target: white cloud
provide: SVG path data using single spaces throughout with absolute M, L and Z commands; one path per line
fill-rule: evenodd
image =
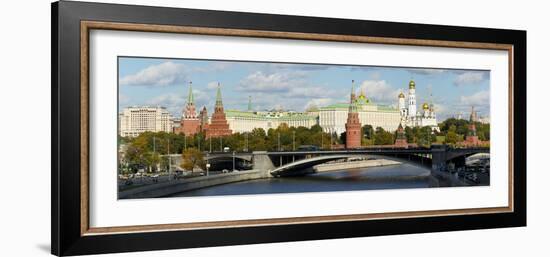
M 136 73 L 125 76 L 119 80 L 121 85 L 140 86 L 164 86 L 173 85 L 179 83 L 185 83 L 187 80 L 187 74 L 188 72 L 187 67 L 181 64 L 177 64 L 173 62 L 165 62 L 163 63 L 149 66 L 141 70 Z
M 210 82 L 209 82 L 206 87 L 208 88 L 206 89 L 216 89 L 218 87 L 218 83 L 220 82 L 214 81 Z
M 186 97 L 180 94 L 163 94 L 165 95 L 160 95 L 153 98 L 147 101 L 147 105 L 164 107 L 171 113 L 176 117 L 180 117 L 186 101 Z
M 490 93 L 487 89 L 487 91 L 481 91 L 469 96 L 461 96 L 460 98 L 460 102 L 462 105 L 471 106 L 488 106 L 490 103 Z
M 460 74 L 456 77 L 453 83 L 457 86 L 466 85 L 476 84 L 481 82 L 485 80 L 486 79 L 486 75 L 482 72 L 474 71 L 469 71 Z
M 164 107 L 171 113 L 176 117 L 180 117 L 185 106 L 187 101 L 187 96 L 188 95 L 184 94 L 169 93 L 167 94 L 160 95 L 150 99 L 146 103 L 146 105 L 155 106 L 159 106 Z M 202 91 L 194 89 L 193 92 L 194 99 L 197 112 L 204 106 L 208 106 L 210 104 L 208 95 Z
M 428 75 L 428 76 L 432 75 L 436 75 L 444 73 L 445 71 L 444 69 L 440 69 L 422 68 L 412 68 L 407 70 L 409 71 L 409 72 L 414 74 L 421 75 Z
M 335 102 L 334 99 L 330 98 L 315 98 L 317 99 L 312 99 L 307 102 L 304 106 L 304 110 L 307 110 L 308 108 L 315 107 L 321 107 L 329 105 Z
M 372 80 L 380 80 L 382 76 L 380 72 L 378 71 L 374 71 L 369 74 L 369 78 Z
M 250 74 L 240 81 L 236 89 L 252 95 L 255 109 L 274 109 L 301 110 L 305 107 L 314 102 L 322 106 L 325 102 L 339 93 L 320 85 L 315 85 L 306 80 L 308 72 L 302 71 L 280 71 L 269 73 L 262 71 L 258 71 Z
M 455 108 L 451 107 L 447 104 L 438 103 L 434 103 L 434 109 L 438 117 L 438 121 L 442 121 L 442 120 L 456 115 L 457 114 L 457 110 Z
M 302 86 L 290 88 L 288 92 L 281 97 L 286 98 L 286 97 L 290 98 L 324 98 L 328 97 L 336 95 L 335 94 L 334 90 L 333 90 L 318 86 L 302 85 Z
M 380 102 L 388 104 L 391 104 L 397 101 L 397 98 L 400 92 L 400 89 L 395 89 L 389 84 L 384 80 L 366 80 L 361 83 L 360 89 L 365 91 L 366 97 L 376 102 Z
M 287 92 L 293 87 L 301 85 L 305 83 L 303 79 L 305 77 L 305 73 L 301 72 L 287 72 L 273 73 L 267 74 L 261 71 L 257 71 L 249 75 L 239 82 L 237 89 L 242 91 L 257 92 Z

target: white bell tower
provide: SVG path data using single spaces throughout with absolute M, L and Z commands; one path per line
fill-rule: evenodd
M 409 83 L 408 103 L 408 113 L 411 118 L 416 116 L 417 112 L 416 107 L 415 86 L 415 83 L 412 79 Z

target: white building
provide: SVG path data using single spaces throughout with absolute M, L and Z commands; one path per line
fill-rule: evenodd
M 172 132 L 173 120 L 170 113 L 163 107 L 151 107 L 145 106 L 139 107 L 135 106 L 126 108 L 119 114 L 119 135 L 125 137 L 135 137 L 142 133 L 147 131 L 156 132 L 164 131 L 165 132 Z
M 235 133 L 251 132 L 255 128 L 263 128 L 266 132 L 271 128 L 275 129 L 284 123 L 290 127 L 300 127 L 300 126 L 309 128 L 317 124 L 318 124 L 317 116 L 304 113 L 281 111 L 266 111 L 262 112 L 250 111 L 226 110 L 225 112 L 227 121 L 231 130 Z
M 374 128 L 381 127 L 385 130 L 390 131 L 395 131 L 398 127 L 401 120 L 401 116 L 399 110 L 394 107 L 374 104 L 367 98 L 364 92 L 361 92 L 359 96 L 356 100 L 357 104 L 360 122 L 362 126 L 366 125 L 370 125 Z M 340 134 L 345 132 L 345 124 L 347 120 L 349 107 L 349 103 L 339 103 L 319 108 L 319 124 L 326 133 L 335 133 Z
M 405 95 L 402 93 L 399 94 L 398 99 L 398 106 L 401 117 L 401 121 L 404 126 L 415 127 L 419 127 L 430 126 L 435 131 L 439 131 L 439 125 L 438 127 L 434 105 L 432 104 L 424 103 L 422 106 L 422 112 L 417 111 L 415 90 L 416 86 L 414 81 L 412 79 L 409 83 L 408 106 L 405 106 Z

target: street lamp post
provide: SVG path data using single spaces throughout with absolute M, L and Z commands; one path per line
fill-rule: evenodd
M 295 136 L 296 132 L 294 130 L 293 132 L 293 151 L 295 151 Z
M 171 163 L 170 146 L 170 139 L 168 139 L 168 149 L 167 149 L 169 161 L 168 168 L 168 176 L 169 176 L 168 180 L 171 180 L 172 179 L 171 168 Z
M 220 140 L 220 152 L 223 152 L 223 143 L 221 135 L 219 138 Z
M 295 136 L 296 132 L 294 130 L 293 132 L 293 151 L 297 150 L 295 148 Z M 292 156 L 293 162 L 295 161 L 295 155 Z
M 233 173 L 235 170 L 235 151 L 233 151 Z
M 323 131 L 321 131 L 321 151 L 323 149 L 324 143 L 324 138 Z
M 208 162 L 209 153 L 207 153 L 206 157 L 207 155 L 206 162 L 206 176 L 209 176 L 209 170 L 210 164 Z
M 281 151 L 280 140 L 280 132 L 278 132 L 278 151 Z
M 156 138 L 157 137 L 153 136 L 153 156 L 152 161 L 153 159 L 153 165 L 155 165 L 155 162 L 154 162 L 156 154 Z
M 201 139 L 200 135 L 197 136 L 198 146 L 198 150 L 201 151 L 200 139 Z
M 243 152 L 248 152 L 248 133 L 249 132 L 245 133 L 245 151 Z

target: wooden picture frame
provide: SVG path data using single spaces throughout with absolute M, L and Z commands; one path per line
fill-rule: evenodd
M 526 31 L 367 21 L 263 14 L 106 4 L 62 1 L 52 4 L 52 237 L 52 255 L 72 255 L 168 249 L 322 239 L 491 228 L 526 226 Z M 458 209 L 450 210 L 360 214 L 226 221 L 197 222 L 176 224 L 128 226 L 95 228 L 89 226 L 89 96 L 89 32 L 94 29 L 101 30 L 175 33 L 262 38 L 274 38 L 342 42 L 370 43 L 395 45 L 434 46 L 440 47 L 507 50 L 509 55 L 509 135 L 510 146 L 508 150 L 509 172 L 509 205 L 505 207 Z

